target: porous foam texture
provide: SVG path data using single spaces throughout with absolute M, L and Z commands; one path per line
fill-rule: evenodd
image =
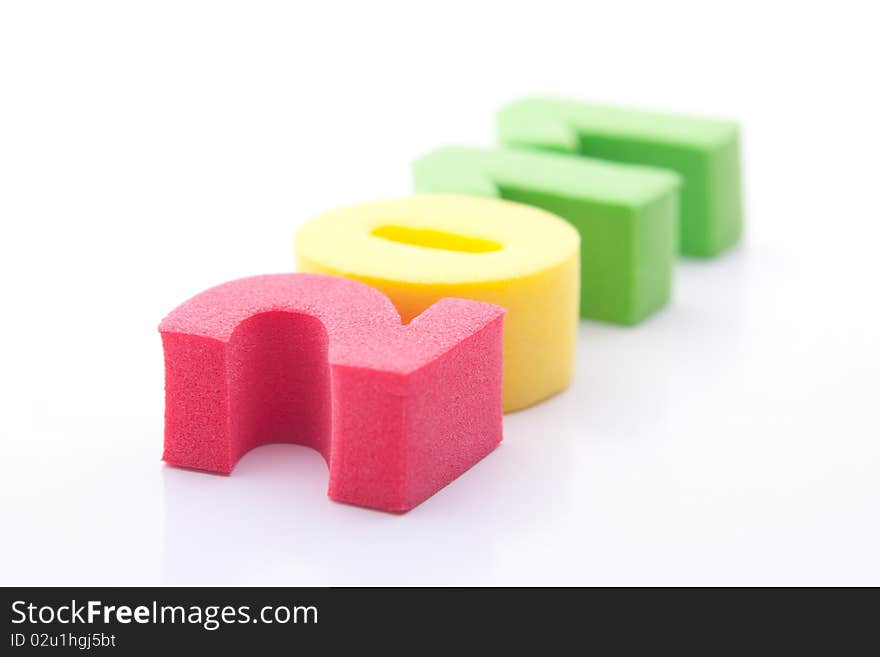
M 580 314 L 584 317 L 622 324 L 638 323 L 667 304 L 671 295 L 677 236 L 677 209 L 679 177 L 671 171 L 611 163 L 593 159 L 523 149 L 449 147 L 436 150 L 414 162 L 413 169 L 416 190 L 420 192 L 455 192 L 507 199 L 545 209 L 571 222 L 581 235 L 580 294 Z
M 502 440 L 502 337 L 504 308 L 465 299 L 443 298 L 405 326 L 388 298 L 363 283 L 343 278 L 308 274 L 278 274 L 240 279 L 209 289 L 177 307 L 160 323 L 166 369 L 165 461 L 173 465 L 228 474 L 242 455 L 256 446 L 273 442 L 292 442 L 312 447 L 323 455 L 329 467 L 329 498 L 340 501 L 395 512 L 407 511 L 435 493 L 492 451 Z
M 456 195 L 425 195 L 359 204 L 330 211 L 304 224 L 294 238 L 298 270 L 339 275 L 361 280 L 384 292 L 392 301 L 406 322 L 443 297 L 453 296 L 490 302 L 507 308 L 504 331 L 504 407 L 508 412 L 529 406 L 566 388 L 572 380 L 578 316 L 579 235 L 568 223 L 547 212 L 518 203 Z
M 655 112 L 550 98 L 526 98 L 504 107 L 498 114 L 498 135 L 501 143 L 513 146 L 557 151 L 624 163 L 655 166 L 673 170 L 682 176 L 679 236 L 679 251 L 684 255 L 707 257 L 716 255 L 739 241 L 743 227 L 739 135 L 739 126 L 733 121 Z

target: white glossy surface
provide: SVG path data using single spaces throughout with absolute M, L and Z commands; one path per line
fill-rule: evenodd
M 880 58 L 871 20 L 843 1 L 830 16 L 799 5 L 797 19 L 764 3 L 741 3 L 727 12 L 698 3 L 555 3 L 518 12 L 507 3 L 446 3 L 433 14 L 408 3 L 325 3 L 297 11 L 291 4 L 150 3 L 139 7 L 110 3 L 4 3 L 0 9 L 0 266 L 4 304 L 0 338 L 3 476 L 0 480 L 1 584 L 880 584 L 880 424 L 877 413 L 880 369 L 878 131 L 875 64 Z M 394 516 L 331 503 L 325 498 L 326 468 L 318 454 L 297 446 L 266 446 L 247 455 L 229 479 L 162 466 L 162 356 L 156 325 L 167 310 L 202 288 L 239 276 L 291 268 L 291 234 L 300 220 L 334 205 L 409 192 L 408 161 L 444 142 L 490 144 L 494 108 L 532 90 L 740 118 L 745 126 L 748 238 L 743 247 L 714 262 L 681 262 L 674 305 L 637 329 L 583 322 L 576 384 L 562 396 L 505 419 L 506 440 L 498 451 L 407 516 Z

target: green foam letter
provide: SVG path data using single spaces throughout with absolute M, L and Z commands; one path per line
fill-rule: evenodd
M 740 183 L 739 132 L 737 124 L 729 121 L 657 113 L 563 100 L 531 98 L 513 102 L 498 113 L 498 134 L 500 142 L 505 145 L 570 153 L 618 162 L 666 168 L 679 173 L 683 180 L 680 212 L 679 253 L 692 256 L 714 256 L 737 242 L 742 232 L 742 208 Z

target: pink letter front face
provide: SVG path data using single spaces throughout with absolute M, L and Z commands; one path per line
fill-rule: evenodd
M 166 368 L 165 460 L 168 464 L 228 474 L 242 455 L 258 445 L 274 442 L 295 442 L 318 450 L 329 464 L 329 496 L 335 500 L 391 511 L 407 511 L 452 481 L 496 447 L 502 439 L 502 308 L 491 304 L 451 298 L 441 300 L 405 326 L 390 301 L 377 290 L 351 279 L 309 274 L 279 274 L 240 279 L 207 290 L 174 309 L 160 324 Z

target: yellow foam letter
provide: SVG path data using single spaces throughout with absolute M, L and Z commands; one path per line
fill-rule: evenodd
M 406 323 L 443 297 L 460 297 L 499 304 L 509 310 L 504 321 L 504 410 L 511 411 L 530 406 L 566 388 L 572 379 L 578 315 L 579 285 L 579 234 L 569 223 L 550 213 L 537 208 L 501 200 L 452 195 L 421 194 L 406 198 L 365 203 L 332 210 L 305 223 L 294 237 L 298 270 L 344 276 L 370 284 L 389 296 Z

